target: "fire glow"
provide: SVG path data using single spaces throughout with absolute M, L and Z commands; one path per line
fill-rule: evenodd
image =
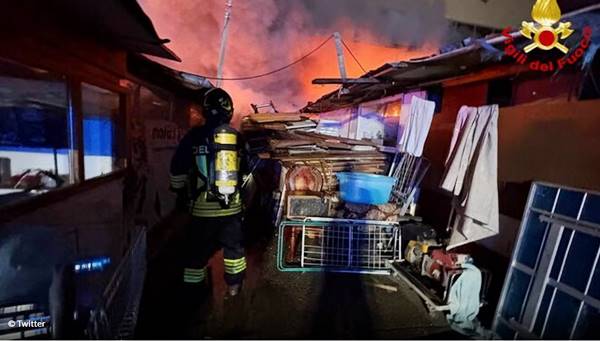
M 248 76 L 272 70 L 292 62 L 317 46 L 335 31 L 340 32 L 343 39 L 366 70 L 374 69 L 387 62 L 398 61 L 430 55 L 437 52 L 438 45 L 437 40 L 420 32 L 420 42 L 394 46 L 367 24 L 360 25 L 345 16 L 338 17 L 325 28 L 314 28 L 310 22 L 310 14 L 295 1 L 284 2 L 272 0 L 235 1 L 229 29 L 229 35 L 224 67 L 224 77 Z M 156 60 L 176 69 L 202 75 L 215 75 L 224 9 L 224 0 L 205 1 L 171 0 L 141 0 L 140 4 L 153 21 L 159 34 L 172 40 L 168 46 L 183 59 L 183 63 Z M 245 81 L 224 81 L 222 86 L 233 95 L 236 111 L 236 118 L 251 111 L 250 103 L 263 104 L 272 100 L 279 111 L 291 111 L 300 109 L 308 102 L 336 89 L 336 86 L 311 85 L 313 78 L 340 76 L 333 39 L 317 52 L 297 65 L 269 77 Z M 364 72 L 345 50 L 345 61 L 348 77 L 360 77 Z M 284 14 L 282 4 L 289 7 Z

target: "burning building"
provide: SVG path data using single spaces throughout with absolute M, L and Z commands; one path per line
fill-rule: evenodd
M 483 326 L 502 338 L 597 338 L 598 294 L 600 166 L 597 107 L 599 103 L 598 6 L 584 7 L 586 0 L 561 4 L 566 16 L 537 12 L 521 32 L 505 26 L 519 27 L 533 6 L 553 9 L 557 1 L 482 1 L 478 0 L 374 1 L 235 1 L 222 79 L 215 79 L 223 12 L 222 1 L 151 0 L 38 2 L 25 0 L 1 6 L 0 91 L 0 288 L 0 336 L 8 338 L 49 337 L 127 338 L 132 337 L 356 338 L 455 337 L 448 324 L 473 327 L 478 314 Z M 179 262 L 189 216 L 173 210 L 175 200 L 168 185 L 170 160 L 193 118 L 202 117 L 204 93 L 220 80 L 233 97 L 250 175 L 239 181 L 246 203 L 247 280 L 241 297 L 225 297 L 226 287 L 217 277 L 242 264 L 210 261 L 207 269 L 182 275 L 193 280 L 210 280 L 211 291 L 186 296 L 180 284 Z M 284 112 L 250 112 L 251 104 L 265 102 Z M 479 189 L 465 197 L 460 182 Z M 476 219 L 464 212 L 489 207 Z M 14 320 L 36 321 L 11 327 Z M 181 311 L 182 302 L 197 306 Z
M 585 250 L 587 260 L 578 279 L 588 284 L 597 282 L 597 263 L 593 260 L 598 251 L 597 230 L 588 234 L 572 228 L 574 223 L 540 226 L 538 232 L 549 233 L 564 229 L 566 236 L 551 241 L 540 235 L 532 236 L 534 225 L 545 216 L 570 216 L 574 222 L 598 209 L 573 188 L 585 188 L 596 198 L 600 180 L 597 176 L 600 163 L 600 155 L 585 146 L 594 146 L 598 144 L 597 134 L 588 128 L 598 125 L 597 105 L 600 93 L 594 83 L 598 83 L 598 54 L 593 42 L 598 40 L 598 7 L 591 6 L 564 16 L 576 32 L 567 43 L 569 52 L 514 54 L 532 43 L 526 29 L 520 32 L 507 29 L 500 35 L 472 41 L 465 46 L 433 57 L 386 64 L 355 79 L 315 79 L 313 83 L 338 83 L 343 88 L 308 104 L 303 110 L 338 123 L 337 133 L 344 137 L 373 139 L 373 127 L 390 138 L 379 138 L 379 143 L 389 140 L 393 150 L 402 147 L 402 139 L 407 123 L 400 117 L 409 115 L 414 97 L 426 99 L 436 104 L 422 156 L 431 163 L 420 189 L 418 214 L 433 226 L 452 228 L 453 215 L 459 207 L 457 198 L 444 189 L 453 149 L 465 110 L 495 104 L 499 106 L 497 134 L 497 173 L 488 173 L 497 182 L 499 206 L 499 234 L 459 248 L 479 258 L 482 265 L 491 269 L 502 279 L 512 254 L 503 292 L 496 281 L 496 290 L 489 299 L 500 299 L 495 315 L 495 330 L 505 339 L 525 335 L 529 337 L 590 337 L 593 333 L 589 326 L 592 308 L 581 315 L 581 310 L 569 310 L 574 316 L 565 320 L 556 313 L 558 307 L 547 300 L 540 308 L 541 295 L 563 295 L 565 288 L 560 282 L 575 280 L 553 274 L 554 283 L 545 289 L 540 285 L 545 267 L 558 264 L 568 268 L 572 263 L 558 261 L 563 256 L 578 262 L 572 251 L 558 250 L 561 256 L 547 254 L 560 242 L 564 243 L 575 234 L 590 243 L 591 248 Z M 552 196 L 553 204 L 540 211 L 536 197 L 545 190 L 556 191 L 558 187 L 563 195 Z M 534 20 L 542 20 L 546 9 L 557 4 L 551 1 L 539 1 L 533 11 Z M 520 279 L 533 286 L 526 292 L 514 285 L 523 285 Z M 564 206 L 571 198 L 574 212 L 566 213 Z M 551 23 L 557 23 L 561 17 L 558 13 Z M 547 242 L 545 249 L 536 243 Z M 532 251 L 527 261 L 523 254 Z M 524 315 L 513 309 L 524 309 Z M 594 295 L 586 291 L 581 296 Z M 424 295 L 429 304 L 435 304 Z M 417 288 L 425 293 L 429 289 Z

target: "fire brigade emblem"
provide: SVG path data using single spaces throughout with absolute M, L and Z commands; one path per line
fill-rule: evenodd
M 532 11 L 532 17 L 535 23 L 523 21 L 520 33 L 527 38 L 534 41 L 523 49 L 527 54 L 537 48 L 544 50 L 551 50 L 555 48 L 566 54 L 570 49 L 561 42 L 566 39 L 575 31 L 571 27 L 571 22 L 559 22 L 562 15 L 561 10 L 556 0 L 537 0 Z M 557 27 L 554 26 L 558 23 Z

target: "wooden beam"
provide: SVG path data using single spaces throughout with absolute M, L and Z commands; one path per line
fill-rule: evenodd
M 250 120 L 253 124 L 277 123 L 294 122 L 298 122 L 307 119 L 306 115 L 302 114 L 298 112 L 294 112 L 290 113 L 259 113 L 251 114 L 243 118 Z
M 322 85 L 331 84 L 379 84 L 382 82 L 377 79 L 373 78 L 357 78 L 353 79 L 345 78 L 347 79 L 337 78 L 317 78 L 312 81 L 312 84 Z

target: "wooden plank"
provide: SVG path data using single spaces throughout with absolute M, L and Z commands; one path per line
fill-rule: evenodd
M 307 117 L 303 116 L 299 113 L 260 113 L 256 114 L 253 114 L 245 117 L 251 121 L 258 124 L 278 122 L 296 122 L 301 121 L 307 119 Z
M 314 121 L 310 120 L 302 120 L 304 121 L 291 122 L 287 122 L 285 123 L 287 130 L 305 129 L 309 129 L 316 128 L 318 124 Z
M 350 165 L 346 167 L 334 167 L 333 166 L 332 171 L 336 172 L 345 171 L 366 171 L 364 172 L 373 171 L 382 171 L 383 167 L 364 166 L 356 165 L 358 166 L 352 165 Z
M 354 160 L 358 158 L 367 159 L 374 159 L 385 160 L 387 157 L 371 153 L 366 154 L 364 153 L 354 153 L 340 154 L 340 152 L 336 152 L 335 154 L 315 153 L 300 154 L 292 156 L 284 155 L 272 155 L 271 158 L 283 161 L 293 161 L 316 160 Z
M 328 149 L 351 150 L 352 150 L 352 146 L 343 143 L 326 141 L 322 141 L 317 143 L 317 146 Z
M 265 129 L 267 129 L 279 131 L 287 131 L 287 128 L 285 124 L 283 123 L 265 123 L 267 124 L 262 124 L 262 128 Z
M 359 145 L 374 146 L 378 146 L 374 143 L 369 141 L 361 140 L 357 140 L 339 137 L 334 137 L 327 135 L 320 134 L 311 132 L 297 131 L 296 134 L 315 138 L 333 141 L 337 141 L 351 145 Z
M 287 140 L 271 139 L 269 142 L 270 146 L 274 149 L 283 149 L 291 147 L 300 146 L 314 145 L 315 144 L 311 141 L 303 140 Z
M 311 164 L 320 164 L 325 163 L 332 166 L 348 164 L 348 163 L 357 164 L 373 165 L 374 164 L 384 164 L 386 160 L 380 159 L 364 159 L 363 158 L 359 159 L 346 161 L 326 160 L 328 159 L 322 160 L 311 160 L 301 161 L 302 163 Z

